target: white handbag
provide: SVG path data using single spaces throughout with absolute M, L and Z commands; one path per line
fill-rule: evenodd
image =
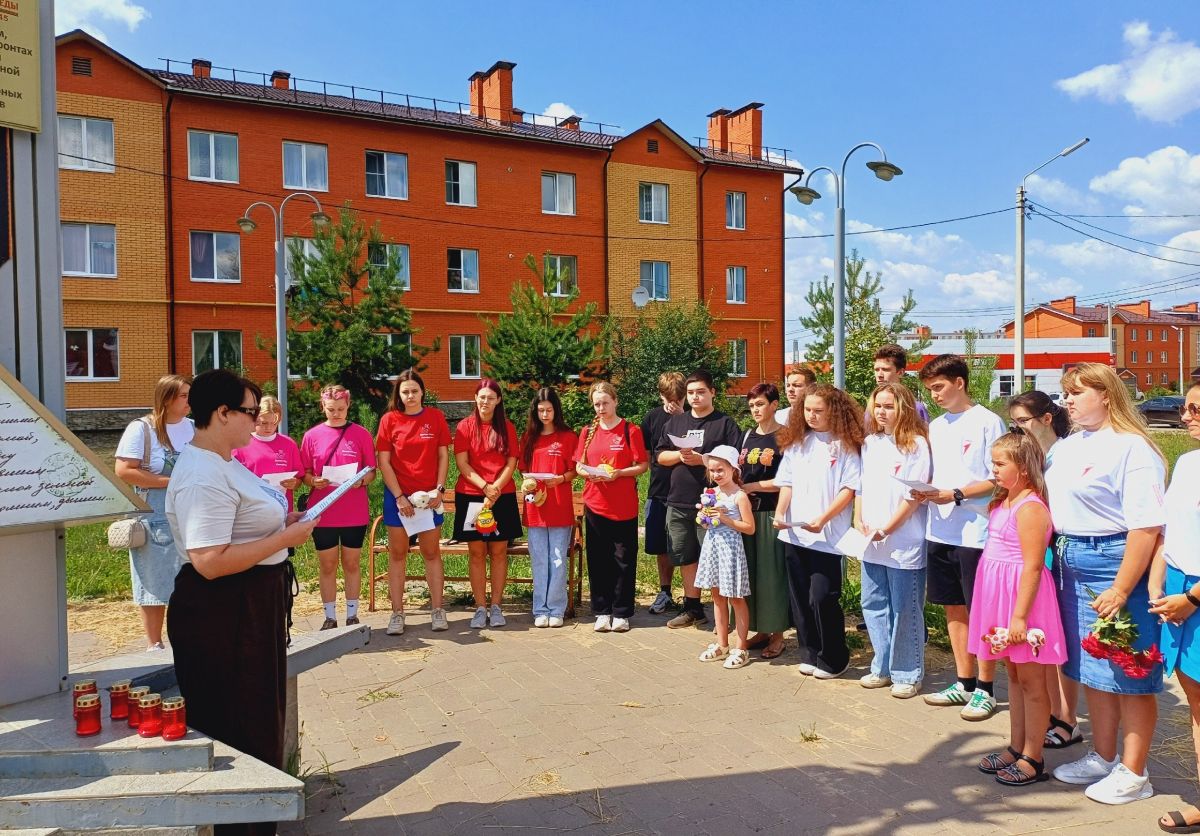
M 130 516 L 118 520 L 112 523 L 107 530 L 108 545 L 112 550 L 126 550 L 139 548 L 145 545 L 147 541 L 147 529 L 140 516 Z M 149 470 L 151 441 L 149 425 L 145 420 L 141 420 L 143 428 L 143 442 L 144 448 L 142 464 L 142 470 Z

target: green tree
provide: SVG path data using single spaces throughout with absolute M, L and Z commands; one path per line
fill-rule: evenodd
M 979 354 L 977 345 L 982 333 L 976 329 L 967 329 L 963 332 L 964 340 L 964 358 L 969 366 L 970 376 L 967 389 L 973 402 L 986 406 L 992 405 L 991 390 L 998 359 L 995 355 Z
M 881 345 L 898 342 L 901 335 L 915 330 L 918 324 L 909 318 L 917 304 L 910 288 L 901 299 L 899 310 L 885 319 L 879 298 L 882 291 L 882 274 L 864 270 L 865 261 L 855 249 L 846 259 L 845 349 L 846 353 L 846 390 L 865 401 L 875 386 L 873 371 L 874 353 Z M 806 360 L 818 364 L 832 364 L 834 285 L 827 274 L 821 281 L 811 283 L 805 299 L 809 313 L 799 318 L 800 324 L 814 335 L 806 351 Z M 918 358 L 930 342 L 923 338 L 908 351 L 910 365 Z
M 347 204 L 332 223 L 316 230 L 313 241 L 316 252 L 306 256 L 297 243 L 289 254 L 292 283 L 289 293 L 288 367 L 301 375 L 293 384 L 289 406 L 292 428 L 299 433 L 319 419 L 319 384 L 339 383 L 348 389 L 357 408 L 353 417 L 371 428 L 384 409 L 391 389 L 390 377 L 407 368 L 422 368 L 421 359 L 438 345 L 427 347 L 412 343 L 411 315 L 403 303 L 404 290 L 398 279 L 403 267 L 398 252 L 390 252 L 377 224 L 368 227 Z

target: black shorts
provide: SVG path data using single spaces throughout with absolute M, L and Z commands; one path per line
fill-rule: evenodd
M 483 503 L 484 496 L 455 492 L 455 510 L 453 532 L 453 539 L 461 542 L 482 541 L 486 542 L 511 541 L 523 535 L 520 513 L 515 493 L 502 493 L 491 507 L 497 526 L 496 531 L 488 535 L 481 535 L 477 530 L 464 530 L 467 510 L 471 503 Z
M 666 517 L 667 507 L 664 500 L 652 498 L 647 498 L 644 508 L 645 521 L 644 536 L 644 549 L 647 554 L 655 556 L 667 554 L 669 550 L 666 526 Z
M 971 607 L 977 569 L 982 553 L 982 549 L 947 544 L 926 539 L 927 553 L 927 602 L 944 606 L 953 605 Z
M 314 547 L 318 552 L 340 546 L 351 549 L 361 549 L 364 542 L 368 525 L 357 526 L 329 527 L 318 527 L 313 529 L 313 537 Z
M 692 509 L 668 507 L 666 511 L 666 522 L 668 551 L 673 565 L 679 566 L 698 564 L 704 533 L 696 522 L 696 511 Z

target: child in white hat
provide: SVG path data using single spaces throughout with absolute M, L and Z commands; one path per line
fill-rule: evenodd
M 741 482 L 738 450 L 729 445 L 719 445 L 702 457 L 710 480 L 715 486 L 715 492 L 699 505 L 698 523 L 707 529 L 701 550 L 696 577 L 697 588 L 711 590 L 716 627 L 716 641 L 708 646 L 699 656 L 700 661 L 714 661 L 724 659 L 724 668 L 740 668 L 749 662 L 747 643 L 749 613 L 745 599 L 750 593 L 749 573 L 742 535 L 752 535 L 756 529 L 749 498 L 740 488 Z M 735 612 L 737 637 L 736 648 L 729 648 L 729 607 Z

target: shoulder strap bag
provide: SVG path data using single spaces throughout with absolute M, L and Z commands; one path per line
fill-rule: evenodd
M 139 548 L 145 545 L 147 540 L 147 533 L 146 528 L 140 516 L 128 516 L 112 523 L 107 530 L 108 545 L 111 549 L 124 550 Z M 139 419 L 143 432 L 143 454 L 140 469 L 147 472 L 150 466 L 151 438 L 149 423 L 143 419 Z

